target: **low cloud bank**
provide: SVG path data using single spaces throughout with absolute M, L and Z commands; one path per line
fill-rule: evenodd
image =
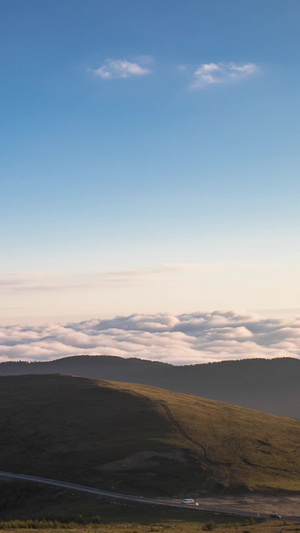
M 164 314 L 144 315 L 136 314 L 103 320 L 97 319 L 75 323 L 59 324 L 54 323 L 35 326 L 0 326 L 0 361 L 19 360 L 50 360 L 60 357 L 78 354 L 102 354 L 126 357 L 136 357 L 181 365 L 213 361 L 259 357 L 268 358 L 288 356 L 300 357 L 300 317 L 284 319 L 264 318 L 248 312 L 216 311 L 176 315 Z

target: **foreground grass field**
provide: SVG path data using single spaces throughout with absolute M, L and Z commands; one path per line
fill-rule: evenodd
M 300 421 L 259 412 L 187 395 L 169 392 L 159 388 L 56 375 L 6 376 L 0 378 L 0 470 L 50 477 L 108 489 L 146 495 L 172 495 L 199 494 L 227 489 L 238 492 L 246 490 L 280 490 L 300 491 Z
M 52 487 L 42 487 L 18 482 L 13 491 L 14 484 L 10 484 L 11 490 L 11 498 L 5 509 L 0 507 L 0 530 L 19 532 L 38 530 L 42 533 L 51 533 L 54 529 L 58 532 L 85 533 L 179 533 L 183 532 L 194 533 L 205 531 L 214 531 L 218 533 L 232 532 L 241 533 L 283 533 L 300 531 L 300 523 L 288 523 L 283 521 L 251 519 L 218 514 L 186 510 L 133 504 L 114 504 L 94 496 L 71 492 Z M 5 487 L 0 484 L 0 494 L 3 494 Z
M 71 524 L 66 527 L 58 523 L 41 523 L 31 522 L 21 524 L 15 523 L 0 523 L 0 528 L 8 532 L 31 532 L 38 529 L 40 533 L 51 533 L 54 531 L 64 533 L 68 531 L 72 533 L 159 533 L 194 533 L 212 531 L 218 533 L 295 533 L 300 531 L 299 524 L 296 525 L 291 523 L 281 522 L 275 524 L 271 521 L 253 525 L 246 522 L 238 524 L 217 524 L 212 520 L 206 522 L 197 524 L 188 522 L 183 522 L 179 523 L 175 521 L 161 522 L 146 526 L 135 523 L 130 523 L 125 525 L 113 523 L 104 525 L 92 524 L 85 525 Z

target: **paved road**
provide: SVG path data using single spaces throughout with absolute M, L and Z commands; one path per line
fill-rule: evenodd
M 233 515 L 237 516 L 254 517 L 258 517 L 257 512 L 227 509 L 210 506 L 200 503 L 198 505 L 188 504 L 183 504 L 177 500 L 166 500 L 158 498 L 150 498 L 139 496 L 129 495 L 107 491 L 72 483 L 40 477 L 13 473 L 0 471 L 0 478 L 5 478 L 28 481 L 43 484 L 60 487 L 93 494 L 99 496 L 130 501 L 147 504 L 156 505 L 161 505 L 171 507 L 182 508 L 197 511 L 207 511 L 216 513 Z M 283 520 L 300 521 L 300 516 L 282 516 Z M 270 513 L 259 513 L 260 518 L 270 518 Z

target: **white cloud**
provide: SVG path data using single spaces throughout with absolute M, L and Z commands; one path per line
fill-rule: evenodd
M 258 66 L 252 63 L 237 65 L 233 63 L 209 63 L 207 64 L 201 64 L 193 74 L 194 79 L 191 85 L 191 88 L 196 89 L 205 87 L 211 85 L 228 83 L 240 80 L 251 76 L 258 72 Z
M 92 70 L 93 74 L 96 76 L 106 80 L 111 79 L 135 77 L 137 76 L 139 77 L 147 75 L 151 73 L 151 70 L 143 66 L 137 62 L 131 62 L 125 59 L 119 59 L 115 60 L 111 59 L 107 59 L 103 65 L 97 69 Z
M 19 359 L 30 360 L 49 360 L 64 356 L 79 354 L 103 354 L 127 357 L 136 357 L 176 364 L 190 364 L 214 361 L 250 358 L 268 358 L 288 356 L 300 358 L 300 317 L 284 319 L 264 318 L 252 313 L 229 311 L 216 311 L 185 314 L 176 316 L 165 313 L 151 315 L 137 314 L 102 320 L 98 319 L 75 323 L 61 324 L 46 324 L 35 326 L 0 326 L 0 361 Z

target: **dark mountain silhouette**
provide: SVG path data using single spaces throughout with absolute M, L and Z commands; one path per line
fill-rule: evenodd
M 61 373 L 91 378 L 152 385 L 173 391 L 201 396 L 207 398 L 226 402 L 279 415 L 300 418 L 300 359 L 288 358 L 279 358 L 270 360 L 262 359 L 249 359 L 245 360 L 180 366 L 174 366 L 169 364 L 132 358 L 127 359 L 113 356 L 74 356 L 55 360 L 50 362 L 5 362 L 0 364 L 0 375 L 45 374 Z

